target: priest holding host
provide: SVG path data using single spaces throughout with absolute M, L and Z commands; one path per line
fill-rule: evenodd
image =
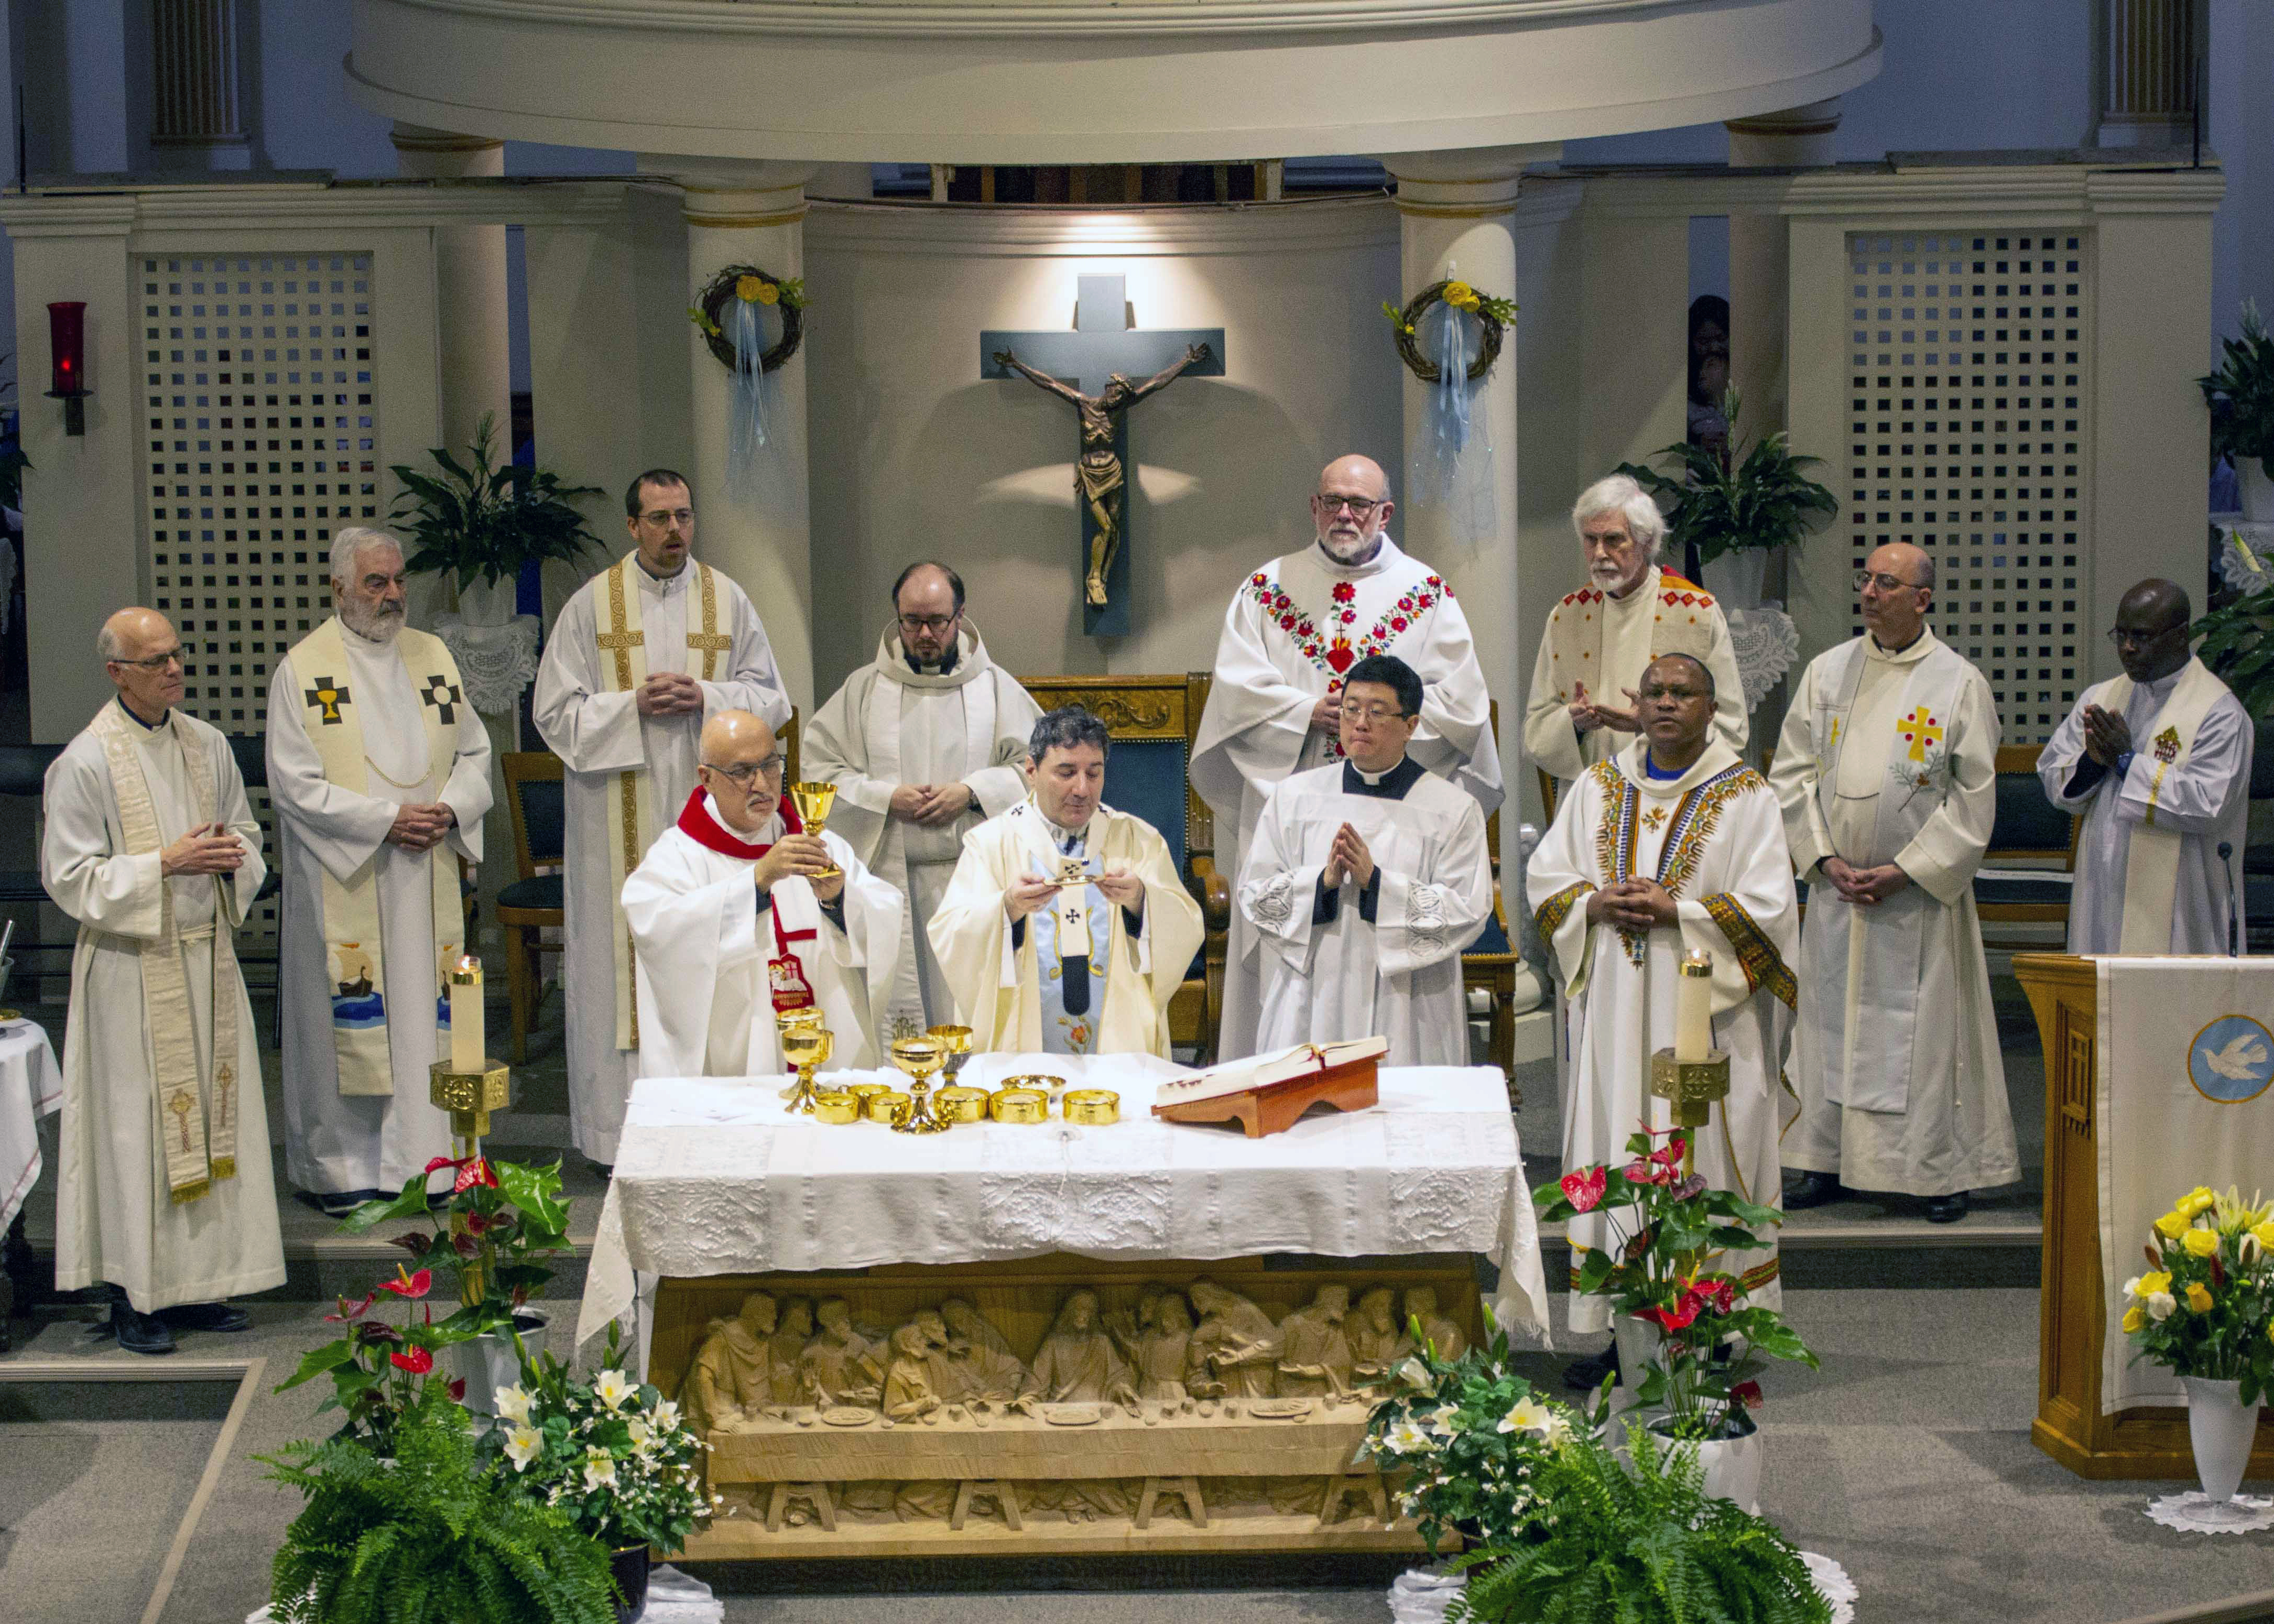
M 1588 568 L 1588 583 L 1563 598 L 1550 612 L 1535 660 L 1525 718 L 1525 751 L 1539 769 L 1564 784 L 1625 750 L 1644 729 L 1637 696 L 1644 670 L 1658 655 L 1683 652 L 1705 664 L 1714 688 L 1713 726 L 1720 742 L 1742 756 L 1749 735 L 1740 671 L 1723 611 L 1710 593 L 1659 564 L 1666 525 L 1656 502 L 1630 476 L 1612 474 L 1583 492 L 1570 515 Z
M 953 999 L 957 1022 L 972 1028 L 974 1050 L 1082 1055 L 1138 1052 L 1170 1057 L 1168 1007 L 1205 935 L 1199 905 L 1186 892 L 1163 837 L 1141 820 L 1103 804 L 1109 740 L 1105 725 L 1077 704 L 1043 714 L 1028 738 L 1028 798 L 964 835 L 962 853 L 928 931 Z
M 624 502 L 633 551 L 584 584 L 566 604 L 550 635 L 535 685 L 531 714 L 542 738 L 562 762 L 567 818 L 564 870 L 566 1026 L 571 1135 L 578 1150 L 603 1167 L 614 1164 L 639 1036 L 631 932 L 620 902 L 628 877 L 697 789 L 698 735 L 706 717 L 740 709 L 780 729 L 792 715 L 763 624 L 739 583 L 693 557 L 695 515 L 687 481 L 673 470 L 652 469 L 631 480 Z
M 2120 599 L 2110 633 L 2123 674 L 2084 691 L 2042 753 L 2038 771 L 2052 803 L 2082 817 L 2067 948 L 2077 954 L 2224 954 L 2241 951 L 2247 939 L 2238 869 L 2247 841 L 2255 731 L 2249 714 L 2227 687 L 2189 651 L 2190 601 L 2172 582 L 2150 578 L 2134 586 Z
M 335 612 L 275 666 L 269 692 L 266 755 L 282 882 L 279 974 L 288 1175 L 334 1214 L 400 1185 L 450 1147 L 449 1116 L 430 1101 L 429 1064 L 448 1055 L 448 1025 L 443 974 L 465 953 L 459 861 L 479 861 L 483 817 L 491 805 L 491 744 L 485 726 L 466 700 L 454 658 L 439 637 L 405 627 L 403 553 L 391 535 L 351 526 L 335 533 L 330 562 Z
M 1344 759 L 1340 695 L 1355 662 L 1374 655 L 1395 655 L 1421 678 L 1423 695 L 1405 752 L 1412 762 L 1464 790 L 1486 815 L 1498 808 L 1504 791 L 1487 689 L 1467 620 L 1440 574 L 1399 549 L 1385 530 L 1396 509 L 1382 468 L 1367 457 L 1347 455 L 1324 468 L 1310 505 L 1315 539 L 1308 548 L 1271 560 L 1245 581 L 1228 607 L 1215 659 L 1214 680 L 1189 768 L 1192 785 L 1231 837 L 1227 876 L 1239 877 L 1267 800 L 1279 783 L 1309 769 L 1338 768 Z M 1228 1060 L 1257 1052 L 1265 971 L 1263 937 L 1243 908 L 1231 917 L 1218 1054 Z
M 1923 549 L 1899 542 L 1877 548 L 1856 577 L 1864 635 L 1812 660 L 1796 686 L 1770 777 L 1782 808 L 1786 837 L 1811 903 L 1803 933 L 1793 1076 L 1803 1109 L 1782 1143 L 1788 1208 L 1819 1206 L 1848 1188 L 1924 1197 L 1928 1221 L 1948 1223 L 1966 1215 L 1969 1191 L 2014 1182 L 2020 1171 L 1973 883 L 1995 823 L 1999 718 L 1987 679 L 1925 624 L 1936 580 L 1934 561 Z
M 857 1069 L 876 1066 L 887 1050 L 885 1014 L 903 946 L 903 898 L 869 871 L 839 834 L 807 832 L 781 786 L 785 760 L 774 730 L 764 718 L 728 709 L 705 721 L 699 735 L 698 783 L 623 887 L 622 906 L 635 952 L 641 1027 L 636 1065 L 639 1077 L 760 1076 L 783 1072 L 776 1014 L 818 1004 L 834 1037 L 833 1066 Z
M 1338 698 L 1341 763 L 1297 772 L 1271 787 L 1237 878 L 1236 905 L 1261 943 L 1261 994 L 1257 1046 L 1261 1050 L 1378 1035 L 1389 1038 L 1386 1065 L 1466 1065 L 1469 1049 L 1460 956 L 1491 913 L 1493 881 L 1482 811 L 1466 790 L 1424 771 L 1406 749 L 1419 725 L 1425 691 L 1419 675 L 1396 656 L 1372 656 L 1350 666 Z
M 1716 680 L 1704 662 L 1686 653 L 1651 660 L 1636 684 L 1640 734 L 1612 758 L 1588 767 L 1561 800 L 1554 822 L 1527 866 L 1537 924 L 1570 1003 L 1573 1051 L 1562 1153 L 1566 1170 L 1619 1159 L 1639 1122 L 1661 1130 L 1672 1125 L 1669 1103 L 1648 1093 L 1652 1053 L 1674 1043 L 1678 968 L 1692 950 L 1712 955 L 1713 1044 L 1730 1056 L 1730 1093 L 1713 1107 L 1716 1129 L 1697 1136 L 1695 1169 L 1713 1185 L 1773 1206 L 1779 1195 L 1778 1133 L 1790 1113 L 1780 1075 L 1797 992 L 1793 968 L 1800 940 L 1791 864 L 1775 794 L 1716 733 Z M 1720 1266 L 1743 1279 L 1761 1306 L 1781 1303 L 1774 1244 L 1726 1258 Z M 1606 1244 L 1607 1222 L 1598 1211 L 1577 1215 L 1570 1227 L 1573 1252 Z M 1577 1332 L 1608 1328 L 1604 1298 L 1574 1295 L 1570 1322 Z
M 117 691 L 47 771 L 41 876 L 49 898 L 79 923 L 63 1057 L 64 1089 L 57 1162 L 56 1286 L 65 1292 L 106 1282 L 113 1290 L 109 1327 L 124 1350 L 152 1355 L 173 1351 L 176 1331 L 243 1331 L 248 1317 L 222 1299 L 279 1286 L 285 1279 L 256 1030 L 232 944 L 266 877 L 260 831 L 226 737 L 178 709 L 191 654 L 162 614 L 127 607 L 102 625 L 94 650 Z
M 929 922 L 944 897 L 968 832 L 1024 799 L 1027 741 L 1040 710 L 1013 676 L 992 662 L 976 626 L 965 615 L 965 587 L 956 572 L 941 564 L 920 561 L 902 571 L 892 590 L 895 625 L 883 633 L 874 662 L 856 671 L 815 715 L 802 734 L 802 771 L 808 779 L 838 786 L 830 822 L 870 869 L 902 893 L 907 904 L 888 1013 L 889 1035 L 919 1035 L 931 1025 L 953 1021 L 953 999 L 929 936 Z

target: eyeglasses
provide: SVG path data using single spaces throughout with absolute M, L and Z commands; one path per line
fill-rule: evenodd
M 690 508 L 667 511 L 661 510 L 642 513 L 639 516 L 642 523 L 659 527 L 672 526 L 683 529 L 691 527 L 695 515 Z
M 185 669 L 192 656 L 192 650 L 185 645 L 177 645 L 174 649 L 140 659 L 126 660 L 123 659 L 109 662 L 154 673 L 162 672 L 168 665 L 179 664 Z
M 785 759 L 782 754 L 775 753 L 756 763 L 743 763 L 730 766 L 704 763 L 701 764 L 704 770 L 719 774 L 741 787 L 747 787 L 755 778 L 762 775 L 768 778 L 778 778 L 784 770 Z
M 1325 515 L 1331 517 L 1346 506 L 1354 517 L 1362 521 L 1370 516 L 1385 499 L 1320 493 L 1313 498 L 1314 501 Z
M 2120 628 L 2111 629 L 2105 634 L 2108 641 L 2120 650 L 2127 646 L 2144 647 L 2185 629 L 2187 623 L 2183 622 L 2157 630 L 2146 631 Z
M 1353 721 L 1362 719 L 1371 725 L 1377 725 L 1388 720 L 1403 718 L 1407 714 L 1402 710 L 1379 705 L 1361 705 L 1346 703 L 1340 706 L 1340 715 Z
M 1882 592 L 1890 592 L 1905 588 L 1916 588 L 1918 584 L 1903 581 L 1888 574 L 1858 570 L 1854 578 L 1854 587 L 1859 593 L 1867 586 L 1875 583 Z
M 906 633 L 925 632 L 936 635 L 943 634 L 953 626 L 960 614 L 960 611 L 946 616 L 921 617 L 904 615 L 899 616 L 899 624 Z

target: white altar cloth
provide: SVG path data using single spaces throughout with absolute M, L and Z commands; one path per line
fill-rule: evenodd
M 1013 1073 L 1043 1071 L 1119 1092 L 1122 1122 L 1108 1127 L 973 1124 L 928 1138 L 897 1134 L 881 1124 L 827 1125 L 785 1114 L 779 1093 L 787 1078 L 641 1080 L 634 1087 L 613 1180 L 598 1225 L 576 1336 L 580 1350 L 636 1305 L 638 1274 L 681 1277 L 1022 1259 L 1061 1251 L 1099 1259 L 1205 1259 L 1274 1252 L 1351 1256 L 1467 1252 L 1486 1254 L 1500 1272 L 1491 1309 L 1501 1325 L 1547 1342 L 1547 1304 L 1536 1223 L 1502 1074 L 1494 1068 L 1398 1068 L 1380 1072 L 1380 1104 L 1359 1113 L 1314 1112 L 1283 1133 L 1250 1140 L 1235 1127 L 1166 1124 L 1149 1116 L 1158 1082 L 1187 1071 L 1149 1056 L 1076 1057 L 990 1054 L 972 1056 L 962 1080 L 986 1087 Z M 882 1072 L 823 1072 L 826 1083 L 906 1079 Z
M 0 1030 L 0 1230 L 4 1230 L 21 1207 L 42 1170 L 42 1156 L 36 1127 L 38 1117 L 61 1109 L 63 1077 L 46 1031 L 37 1023 L 26 1020 Z

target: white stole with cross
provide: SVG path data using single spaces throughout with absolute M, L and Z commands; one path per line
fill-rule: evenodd
M 2183 840 L 2182 832 L 2156 825 L 2157 805 L 2164 781 L 2186 759 L 2209 712 L 2231 690 L 2198 659 L 2191 658 L 2165 703 L 2132 743 L 2135 755 L 2153 760 L 2143 821 L 2131 830 L 2127 852 L 2123 918 L 2118 951 L 2126 955 L 2169 953 Z M 2126 714 L 2135 685 L 2120 674 L 2103 688 L 2094 703 L 2120 718 Z M 2118 793 L 2121 787 L 2112 772 L 2109 790 Z

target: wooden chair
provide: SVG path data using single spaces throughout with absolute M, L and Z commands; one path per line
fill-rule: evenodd
M 561 942 L 546 943 L 540 933 L 546 928 L 564 929 L 565 786 L 562 762 L 550 752 L 508 752 L 501 756 L 513 831 L 518 877 L 501 889 L 496 904 L 496 919 L 506 939 L 511 1016 L 512 1055 L 515 1064 L 526 1064 L 526 1036 L 541 999 L 540 953 L 563 951 Z
M 1521 961 L 1504 906 L 1502 878 L 1500 822 L 1502 807 L 1487 815 L 1486 828 L 1494 882 L 1491 914 L 1478 938 L 1462 954 L 1465 1016 L 1472 992 L 1483 991 L 1489 998 L 1488 1056 L 1506 1078 L 1512 1110 L 1521 1102 L 1514 1075 L 1516 971 Z M 1497 733 L 1497 701 L 1490 703 L 1491 726 Z
M 1108 770 L 1107 801 L 1118 809 L 1140 816 L 1162 833 L 1187 888 L 1201 904 L 1207 929 L 1205 940 L 1169 1009 L 1173 1042 L 1198 1048 L 1203 1063 L 1215 1056 L 1220 1022 L 1226 936 L 1231 906 L 1230 881 L 1214 868 L 1213 816 L 1189 785 L 1188 763 L 1210 682 L 1209 673 L 1178 675 L 1036 676 L 1020 680 L 1043 710 L 1080 703 L 1103 721 L 1113 746 Z
M 1997 809 L 1984 867 L 1994 870 L 2018 864 L 2028 872 L 1978 875 L 1972 884 L 1978 914 L 1984 925 L 1984 948 L 2044 951 L 2049 945 L 2041 936 L 2024 935 L 1993 940 L 1985 928 L 1992 924 L 2066 924 L 2069 916 L 2079 820 L 2051 804 L 2036 773 L 2042 745 L 2000 745 L 1997 754 Z

